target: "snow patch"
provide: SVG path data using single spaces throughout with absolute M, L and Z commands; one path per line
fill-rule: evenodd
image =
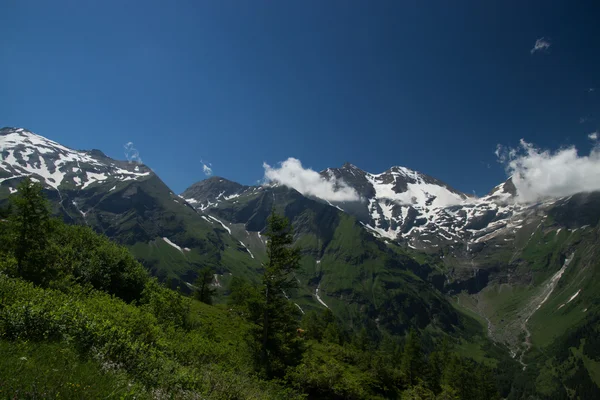
M 183 253 L 183 252 L 182 248 L 178 245 L 169 240 L 169 239 L 165 237 L 161 238 L 168 244 Z
M 320 282 L 315 291 L 315 296 L 319 303 L 320 303 L 327 308 L 329 308 L 325 302 L 323 301 L 319 295 L 320 286 Z
M 246 249 L 246 250 L 251 256 L 254 260 L 255 257 L 254 256 L 247 246 L 241 241 L 238 242 Z
M 222 226 L 231 236 L 231 229 L 226 226 L 223 222 L 218 219 L 214 217 L 209 215 L 208 217 L 212 219 L 222 225 Z

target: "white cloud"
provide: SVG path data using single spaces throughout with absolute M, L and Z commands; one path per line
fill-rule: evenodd
M 597 132 L 590 133 L 588 136 L 589 139 L 594 141 L 598 140 L 598 132 L 596 131 Z
M 536 40 L 534 47 L 530 50 L 531 54 L 533 54 L 540 51 L 545 51 L 549 49 L 551 45 L 550 41 L 543 37 Z
M 206 163 L 201 159 L 200 161 L 203 167 L 203 173 L 207 176 L 211 176 L 213 173 L 212 165 L 210 162 Z
M 128 162 L 133 163 L 137 163 L 141 164 L 143 163 L 140 155 L 138 150 L 134 147 L 133 142 L 129 142 L 124 145 L 125 152 L 125 156 Z
M 361 198 L 354 189 L 348 186 L 342 180 L 337 180 L 333 177 L 328 181 L 317 172 L 309 168 L 303 168 L 300 160 L 291 157 L 279 164 L 279 167 L 272 167 L 266 163 L 262 163 L 265 171 L 264 180 L 279 183 L 292 188 L 305 195 L 311 195 L 329 201 L 357 201 Z
M 519 147 L 515 149 L 511 148 L 506 149 L 501 146 L 497 149 L 499 161 L 505 165 L 507 173 L 511 175 L 518 192 L 518 201 L 531 202 L 547 198 L 553 198 L 567 196 L 581 192 L 600 190 L 600 147 L 597 143 L 588 155 L 579 156 L 574 146 L 564 148 L 554 151 L 540 149 L 522 139 Z
M 588 87 L 588 92 L 590 92 L 591 93 L 595 91 L 595 88 L 591 87 L 589 89 Z

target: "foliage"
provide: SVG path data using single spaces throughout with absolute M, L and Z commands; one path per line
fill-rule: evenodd
M 81 357 L 73 346 L 66 343 L 46 343 L 0 340 L 0 397 L 9 399 L 26 398 L 57 398 L 70 399 L 93 398 L 126 398 L 128 394 L 136 393 L 138 398 L 142 398 L 140 385 L 132 385 L 126 374 L 104 370 L 101 364 L 88 358 Z
M 41 185 L 26 178 L 19 186 L 18 194 L 11 197 L 12 211 L 6 222 L 2 224 L 1 238 L 4 245 L 0 250 L 0 266 L 8 275 L 20 277 L 46 287 L 59 287 L 70 280 L 116 295 L 127 301 L 139 299 L 149 276 L 141 264 L 135 260 L 125 248 L 96 233 L 90 227 L 70 226 L 50 217 L 48 203 L 43 195 Z
M 195 290 L 194 295 L 196 299 L 207 304 L 212 304 L 212 299 L 216 291 L 215 289 L 210 286 L 212 282 L 213 278 L 214 270 L 210 267 L 206 266 L 201 269 L 195 282 Z
M 141 295 L 142 308 L 146 309 L 152 313 L 160 323 L 173 324 L 179 327 L 185 327 L 190 308 L 189 299 L 183 297 L 178 293 L 163 286 L 154 278 L 148 281 Z
M 42 193 L 42 187 L 40 183 L 34 182 L 29 178 L 25 178 L 18 187 L 19 196 L 11 196 L 12 213 L 8 216 L 10 229 L 5 233 L 3 240 L 14 256 L 17 266 L 17 273 L 21 276 L 34 282 L 44 284 L 55 278 L 58 273 L 48 261 L 50 243 L 48 234 L 52 232 L 53 224 L 50 217 L 50 208 L 48 202 Z
M 293 304 L 288 300 L 286 292 L 296 288 L 297 284 L 292 275 L 299 267 L 300 254 L 299 249 L 291 247 L 293 241 L 292 228 L 286 218 L 277 214 L 273 211 L 269 218 L 267 231 L 265 235 L 268 239 L 267 250 L 268 261 L 264 268 L 261 287 L 248 315 L 250 321 L 256 325 L 251 338 L 251 346 L 254 350 L 256 366 L 267 377 L 282 376 L 287 366 L 297 364 L 302 352 L 301 342 L 297 336 L 298 321 L 299 313 Z

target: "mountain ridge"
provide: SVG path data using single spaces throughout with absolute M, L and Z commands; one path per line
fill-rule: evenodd
M 303 250 L 302 273 L 296 276 L 301 286 L 288 296 L 302 312 L 327 307 L 355 330 L 365 327 L 371 332 L 383 331 L 401 335 L 412 327 L 464 337 L 474 335 L 469 318 L 477 318 L 490 340 L 507 347 L 524 368 L 534 368 L 535 373 L 551 374 L 555 367 L 572 374 L 571 364 L 593 377 L 594 372 L 581 362 L 581 357 L 596 357 L 594 348 L 585 350 L 578 341 L 600 314 L 597 298 L 600 251 L 600 192 L 592 192 L 522 204 L 514 200 L 518 193 L 511 177 L 493 188 L 488 195 L 476 199 L 454 189 L 439 180 L 399 166 L 379 174 L 370 174 L 347 162 L 342 168 L 322 170 L 321 177 L 337 185 L 344 184 L 362 194 L 362 201 L 332 202 L 302 193 L 279 182 L 258 186 L 246 186 L 216 176 L 195 184 L 178 196 L 146 166 L 109 159 L 99 151 L 77 152 L 50 140 L 40 144 L 40 136 L 29 136 L 19 129 L 0 131 L 0 202 L 5 201 L 26 174 L 43 182 L 58 214 L 72 223 L 84 223 L 126 245 L 147 269 L 164 281 L 175 280 L 174 285 L 189 291 L 200 267 L 215 267 L 214 285 L 224 294 L 232 276 L 256 280 L 266 256 L 264 230 L 269 213 L 274 209 L 290 218 L 295 228 L 295 243 Z M 549 350 L 558 357 L 558 366 L 548 367 L 538 360 Z M 580 349 L 577 355 L 557 345 L 567 341 Z

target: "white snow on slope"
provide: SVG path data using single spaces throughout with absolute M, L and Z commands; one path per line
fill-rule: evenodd
M 246 250 L 251 256 L 254 260 L 255 257 L 254 256 L 247 246 L 241 241 L 238 242 L 246 249 Z
M 224 229 L 227 230 L 228 233 L 231 234 L 231 229 L 226 226 L 223 222 L 218 219 L 214 217 L 209 215 L 208 217 L 221 224 Z
M 320 303 L 327 308 L 329 308 L 325 302 L 320 298 L 319 294 L 320 286 L 320 282 L 319 284 L 315 291 L 315 296 L 316 298 L 319 302 Z
M 581 290 L 580 288 L 575 294 L 571 296 L 567 302 L 568 303 L 569 303 L 573 300 L 580 294 Z
M 104 161 L 100 161 L 93 156 L 89 152 L 73 150 L 53 141 L 23 129 L 15 129 L 4 135 L 0 136 L 0 148 L 5 155 L 0 161 L 0 166 L 4 169 L 20 176 L 36 175 L 42 178 L 45 184 L 57 190 L 67 174 L 75 173 L 80 175 L 72 178 L 74 183 L 84 189 L 93 183 L 105 180 L 109 177 L 121 180 L 132 180 L 151 175 L 149 171 L 141 173 L 138 168 L 135 172 L 118 167 L 113 163 L 109 164 Z M 87 165 L 87 177 L 81 174 L 81 164 Z M 76 166 L 71 165 L 76 162 Z
M 303 314 L 305 314 L 304 310 L 301 308 L 301 306 L 294 302 L 294 303 L 298 308 L 301 312 Z
M 375 190 L 377 199 L 389 199 L 397 202 L 401 204 L 407 204 L 419 206 L 423 208 L 428 207 L 437 208 L 463 203 L 463 198 L 459 195 L 450 191 L 445 187 L 424 182 L 419 173 L 403 167 L 397 167 L 397 171 L 390 172 L 396 178 L 408 177 L 415 180 L 417 183 L 408 183 L 406 191 L 399 193 L 394 192 L 395 181 L 390 183 L 382 183 L 382 176 L 385 174 L 371 174 L 367 173 L 366 177 L 370 182 Z M 430 206 L 425 203 L 432 198 Z
M 87 180 L 81 188 L 82 189 L 84 189 L 94 183 L 100 182 L 105 180 L 109 177 L 107 175 L 100 173 L 98 173 L 86 172 Z
M 178 245 L 172 242 L 172 241 L 165 237 L 161 238 L 168 244 L 183 253 L 183 249 Z
M 566 303 L 561 304 L 558 308 L 559 309 L 560 309 L 573 300 L 580 294 L 581 290 L 580 288 L 576 293 L 571 296 Z

